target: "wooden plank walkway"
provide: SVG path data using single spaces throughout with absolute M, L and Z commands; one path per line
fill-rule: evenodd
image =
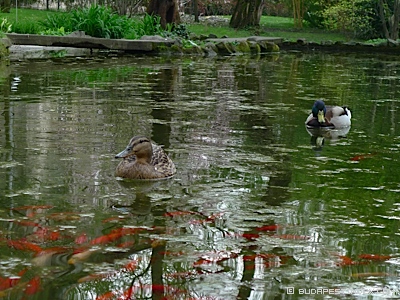
M 155 51 L 158 46 L 170 46 L 175 42 L 170 39 L 151 38 L 151 37 L 138 40 L 116 39 L 112 39 L 96 38 L 84 35 L 78 36 L 73 35 L 67 36 L 51 36 L 31 34 L 7 34 L 7 36 L 11 41 L 13 45 L 28 45 L 62 47 L 86 48 L 97 49 L 117 50 L 131 52 L 150 52 Z

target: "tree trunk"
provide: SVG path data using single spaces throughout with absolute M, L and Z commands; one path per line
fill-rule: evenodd
M 390 18 L 390 38 L 394 40 L 397 40 L 399 36 L 399 31 L 400 11 L 400 0 L 395 0 L 394 3 L 393 14 Z
M 305 11 L 304 6 L 304 0 L 293 0 L 294 22 L 295 26 L 296 27 L 301 28 L 302 26 Z
M 390 39 L 397 40 L 399 36 L 400 9 L 400 0 L 395 0 L 393 4 L 393 15 L 389 8 L 387 3 L 382 0 L 380 0 L 379 3 L 379 12 L 380 18 L 382 23 L 383 31 L 385 38 Z
M 195 22 L 197 22 L 198 24 L 199 20 L 198 5 L 198 0 L 193 0 L 193 11 Z
M 260 20 L 262 12 L 263 4 L 264 4 L 263 0 L 237 0 L 230 22 L 230 27 L 237 28 L 242 28 L 256 26 L 260 26 Z
M 380 0 L 379 3 L 379 11 L 380 17 L 382 24 L 382 28 L 385 38 L 388 39 L 389 37 L 389 33 L 386 22 L 385 11 L 385 7 L 383 1 L 384 0 Z
M 156 15 L 160 17 L 161 26 L 165 29 L 167 24 L 172 24 L 170 23 L 178 24 L 180 23 L 180 19 L 178 7 L 178 1 L 176 0 L 150 0 L 149 4 L 147 8 L 147 13 L 150 15 Z

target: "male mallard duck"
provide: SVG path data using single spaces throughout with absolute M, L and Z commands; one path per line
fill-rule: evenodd
M 130 141 L 126 149 L 115 156 L 115 158 L 124 158 L 118 165 L 115 172 L 115 176 L 120 177 L 134 179 L 158 179 L 171 177 L 177 172 L 174 164 L 161 147 L 151 142 L 147 137 L 141 136 L 135 136 Z
M 317 100 L 314 104 L 312 108 L 312 112 L 306 120 L 305 124 L 309 127 L 327 127 L 340 128 L 347 127 L 351 125 L 351 114 L 350 110 L 346 107 L 334 106 L 325 106 L 325 103 L 321 100 Z

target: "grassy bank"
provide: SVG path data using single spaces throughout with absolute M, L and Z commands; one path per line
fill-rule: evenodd
M 331 32 L 304 27 L 300 29 L 296 29 L 292 18 L 275 17 L 267 16 L 262 16 L 259 29 L 253 30 L 236 30 L 228 26 L 228 22 L 214 26 L 206 22 L 196 23 L 191 22 L 186 24 L 188 30 L 198 35 L 203 34 L 207 35 L 213 33 L 219 37 L 223 36 L 234 37 L 243 37 L 255 35 L 274 37 L 281 37 L 285 39 L 293 41 L 302 38 L 304 38 L 310 41 L 319 42 L 328 40 L 335 41 L 346 41 L 350 39 L 343 34 Z M 43 29 L 39 22 L 46 19 L 47 15 L 58 14 L 62 14 L 62 12 L 37 10 L 31 9 L 11 9 L 11 13 L 0 13 L 0 20 L 5 17 L 13 26 L 13 31 L 21 33 L 38 33 Z M 229 16 L 222 17 L 229 20 Z
M 330 40 L 331 41 L 348 41 L 350 38 L 343 34 L 335 32 L 330 32 L 318 29 L 305 27 L 301 28 L 295 28 L 293 18 L 268 16 L 262 16 L 260 22 L 260 28 L 248 30 L 238 30 L 228 27 L 228 21 L 225 25 L 219 26 L 211 26 L 206 23 L 191 23 L 187 25 L 189 30 L 197 34 L 203 34 L 207 35 L 213 33 L 219 37 L 225 35 L 229 37 L 244 37 L 253 35 L 257 35 L 271 37 L 280 37 L 292 41 L 303 38 L 310 41 L 318 42 Z M 223 16 L 229 21 L 230 16 Z

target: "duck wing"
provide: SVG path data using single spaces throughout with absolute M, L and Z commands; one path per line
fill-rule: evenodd
M 164 151 L 162 147 L 158 145 L 152 143 L 153 151 L 152 159 L 151 160 L 150 164 L 153 165 L 156 170 L 161 173 L 166 177 L 168 177 L 173 176 L 176 172 L 176 168 L 173 162 L 169 157 Z

